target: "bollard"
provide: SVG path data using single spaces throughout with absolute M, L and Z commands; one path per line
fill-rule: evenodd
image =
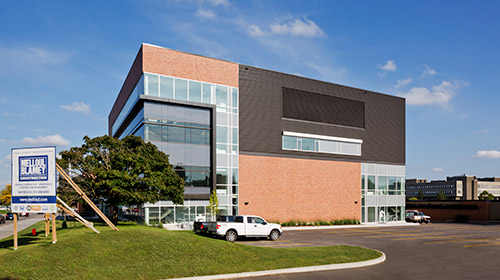
M 32 230 L 32 235 L 35 236 L 36 236 L 36 230 L 34 227 Z

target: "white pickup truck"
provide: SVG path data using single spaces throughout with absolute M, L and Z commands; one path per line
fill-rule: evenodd
M 282 233 L 281 225 L 267 222 L 262 217 L 243 215 L 241 216 L 224 216 L 224 219 L 217 219 L 220 221 L 205 223 L 208 233 L 220 236 L 224 236 L 227 241 L 233 242 L 237 240 L 238 236 L 255 237 L 268 237 L 274 241 L 278 240 Z

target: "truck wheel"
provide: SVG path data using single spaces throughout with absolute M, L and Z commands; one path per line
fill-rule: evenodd
M 279 239 L 280 235 L 278 230 L 272 230 L 270 234 L 270 239 L 273 241 L 277 241 Z
M 226 237 L 225 235 L 227 241 L 232 242 L 236 241 L 237 239 L 237 233 L 233 230 L 229 230 L 228 232 L 227 230 Z

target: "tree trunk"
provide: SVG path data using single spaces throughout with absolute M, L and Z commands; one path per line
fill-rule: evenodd
M 115 225 L 117 225 L 118 221 L 118 207 L 117 205 L 113 205 L 112 208 L 113 209 L 112 216 L 112 223 Z

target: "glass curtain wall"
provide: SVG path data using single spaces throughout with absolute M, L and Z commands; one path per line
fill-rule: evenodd
M 154 107 L 155 103 L 145 102 L 145 109 L 134 118 L 142 120 L 142 125 L 135 121 L 134 126 L 125 128 L 126 133 L 117 136 L 122 137 L 129 134 L 141 136 L 145 139 L 152 142 L 169 155 L 172 163 L 178 173 L 185 179 L 188 186 L 199 187 L 206 187 L 210 181 L 210 149 L 211 133 L 216 133 L 216 174 L 216 192 L 219 199 L 221 214 L 238 214 L 238 137 L 238 88 L 234 87 L 192 80 L 153 74 L 145 73 L 136 86 L 119 116 L 112 128 L 113 135 L 115 135 L 130 110 L 137 101 L 140 95 L 154 96 L 164 98 L 166 103 L 170 99 L 182 101 L 203 103 L 215 105 L 216 123 L 212 127 L 216 131 L 210 130 L 210 123 L 206 121 L 206 113 L 193 107 L 164 104 L 156 104 L 162 108 Z M 164 223 L 181 223 L 186 220 L 191 221 L 206 215 L 198 213 L 200 209 L 205 207 L 208 201 L 193 200 L 184 202 L 195 208 L 182 209 L 182 214 L 177 214 L 177 206 L 173 205 L 173 209 L 159 207 L 160 203 L 144 205 L 147 208 L 152 207 L 159 210 L 152 210 L 151 217 Z
M 403 221 L 405 217 L 405 166 L 392 165 L 372 164 L 362 163 L 361 193 L 362 209 L 362 222 L 367 223 L 377 222 L 381 223 Z

